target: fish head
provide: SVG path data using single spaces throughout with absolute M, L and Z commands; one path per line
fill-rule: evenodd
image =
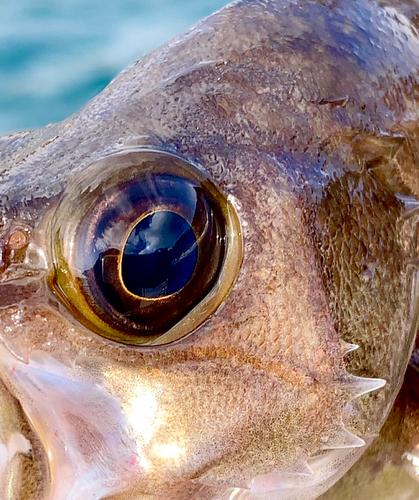
M 74 499 L 314 499 L 341 477 L 360 456 L 379 431 L 400 388 L 414 342 L 417 324 L 417 111 L 416 107 L 418 36 L 410 20 L 394 7 L 361 0 L 352 2 L 270 1 L 235 2 L 128 68 L 75 116 L 41 130 L 10 135 L 0 140 L 1 183 L 0 388 L 6 409 L 0 461 L 4 492 L 15 477 L 15 493 L 54 500 Z

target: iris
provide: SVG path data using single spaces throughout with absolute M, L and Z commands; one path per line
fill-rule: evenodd
M 133 345 L 158 345 L 172 342 L 190 333 L 210 317 L 223 301 L 238 273 L 241 263 L 242 249 L 240 224 L 236 213 L 226 196 L 201 168 L 175 154 L 156 150 L 129 150 L 107 156 L 83 170 L 66 189 L 55 212 L 52 223 L 54 271 L 50 278 L 50 285 L 76 317 L 91 330 L 109 339 Z

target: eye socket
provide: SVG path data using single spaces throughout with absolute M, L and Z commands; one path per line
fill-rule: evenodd
M 51 221 L 52 239 L 53 272 L 49 281 L 51 287 L 76 318 L 90 329 L 105 337 L 128 344 L 157 345 L 172 342 L 190 333 L 206 320 L 223 302 L 238 273 L 242 258 L 242 245 L 240 224 L 234 208 L 222 192 L 201 169 L 174 154 L 155 150 L 138 150 L 122 152 L 105 158 L 85 169 L 65 191 Z

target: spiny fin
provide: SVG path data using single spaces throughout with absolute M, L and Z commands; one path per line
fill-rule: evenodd
M 342 357 L 358 349 L 359 347 L 360 346 L 356 344 L 352 344 L 342 340 L 340 341 Z
M 335 429 L 332 435 L 330 435 L 326 442 L 322 447 L 322 450 L 338 449 L 347 448 L 358 448 L 366 445 L 365 441 L 350 432 L 342 426 Z
M 385 386 L 387 382 L 383 379 L 373 378 L 367 378 L 350 375 L 342 382 L 342 387 L 348 394 L 350 400 L 357 398 L 363 395 L 377 390 Z

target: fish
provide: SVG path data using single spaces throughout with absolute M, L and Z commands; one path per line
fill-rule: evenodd
M 67 500 L 310 500 L 320 497 L 357 463 L 370 467 L 379 442 L 383 443 L 386 426 L 398 430 L 404 423 L 388 424 L 412 373 L 418 320 L 419 122 L 418 38 L 415 4 L 392 1 L 352 0 L 242 0 L 228 5 L 127 68 L 78 113 L 40 130 L 19 132 L 0 138 L 0 490 L 4 499 Z M 406 427 L 413 446 L 417 426 Z

